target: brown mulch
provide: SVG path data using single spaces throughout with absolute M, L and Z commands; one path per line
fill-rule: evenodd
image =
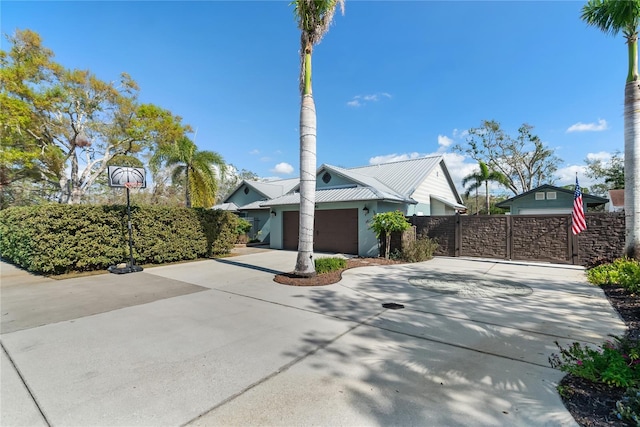
M 287 273 L 276 275 L 274 281 L 283 284 L 293 286 L 321 286 L 333 284 L 339 282 L 342 277 L 342 272 L 348 269 L 353 268 L 367 266 L 386 265 L 403 263 L 402 261 L 380 258 L 362 258 L 361 257 L 348 259 L 346 268 L 327 273 L 321 274 L 308 278 L 298 276 L 292 273 Z
M 563 391 L 562 398 L 565 406 L 579 425 L 587 427 L 627 426 L 627 424 L 619 420 L 611 413 L 615 408 L 616 401 L 620 399 L 624 393 L 623 389 L 609 387 L 591 382 L 569 374 L 559 383 Z M 612 306 L 624 321 L 628 328 L 627 336 L 634 339 L 640 338 L 640 298 L 619 286 L 601 286 Z

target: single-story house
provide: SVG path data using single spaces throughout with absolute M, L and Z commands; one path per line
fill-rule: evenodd
M 570 214 L 573 209 L 574 197 L 575 191 L 546 184 L 496 204 L 497 207 L 504 208 L 510 208 L 510 215 L 562 214 Z M 588 194 L 582 194 L 585 213 L 588 207 L 593 207 L 606 204 L 608 199 Z
M 466 209 L 448 171 L 443 156 L 438 155 L 402 161 L 350 168 L 345 168 L 324 164 L 316 170 L 316 203 L 314 233 L 314 250 L 322 252 L 334 252 L 376 257 L 379 253 L 378 240 L 369 226 L 370 221 L 376 213 L 399 210 L 406 215 L 453 215 Z M 299 184 L 286 194 L 261 203 L 260 206 L 270 209 L 270 248 L 297 250 L 300 200 Z
M 613 189 L 608 191 L 610 202 L 609 200 L 608 207 L 608 212 L 620 212 L 624 211 L 624 189 Z
M 249 233 L 250 238 L 259 240 L 268 244 L 270 236 L 270 225 L 271 221 L 270 208 L 259 205 L 264 201 L 279 197 L 288 192 L 299 183 L 299 179 L 292 179 L 268 181 L 257 181 L 243 180 L 235 187 L 223 201 L 223 203 L 213 206 L 212 209 L 226 210 L 237 214 L 251 223 L 252 227 Z

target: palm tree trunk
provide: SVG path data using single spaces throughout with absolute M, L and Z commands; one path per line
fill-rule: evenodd
M 488 179 L 485 183 L 486 201 L 487 215 L 490 215 L 490 198 L 488 188 Z
M 315 275 L 315 263 L 313 257 L 313 244 L 315 197 L 316 175 L 316 141 L 317 133 L 315 104 L 311 93 L 305 93 L 302 98 L 300 118 L 300 207 L 299 236 L 297 260 L 294 273 L 299 276 L 310 277 Z
M 478 189 L 476 186 L 475 196 L 476 212 L 476 216 L 480 215 L 479 214 L 479 196 Z
M 185 205 L 187 208 L 191 208 L 191 198 L 190 185 L 189 166 L 187 165 L 185 169 Z
M 640 217 L 639 197 L 640 187 L 640 175 L 639 171 L 640 165 L 640 88 L 637 80 L 626 82 L 624 108 L 625 150 L 625 189 L 624 194 L 625 224 L 625 255 L 631 258 L 640 259 Z

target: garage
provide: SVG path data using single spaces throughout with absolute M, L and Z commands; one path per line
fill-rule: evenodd
M 321 252 L 332 252 L 350 254 L 358 254 L 358 209 L 319 210 L 315 210 L 314 237 L 314 251 Z M 299 225 L 299 211 L 285 211 L 283 217 L 283 248 L 290 250 L 297 250 Z

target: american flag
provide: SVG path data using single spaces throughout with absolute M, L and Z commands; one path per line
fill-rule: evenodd
M 577 175 L 576 178 L 576 183 L 574 197 L 574 201 L 572 215 L 572 231 L 575 236 L 587 228 L 585 218 L 583 203 L 582 193 L 579 185 Z

